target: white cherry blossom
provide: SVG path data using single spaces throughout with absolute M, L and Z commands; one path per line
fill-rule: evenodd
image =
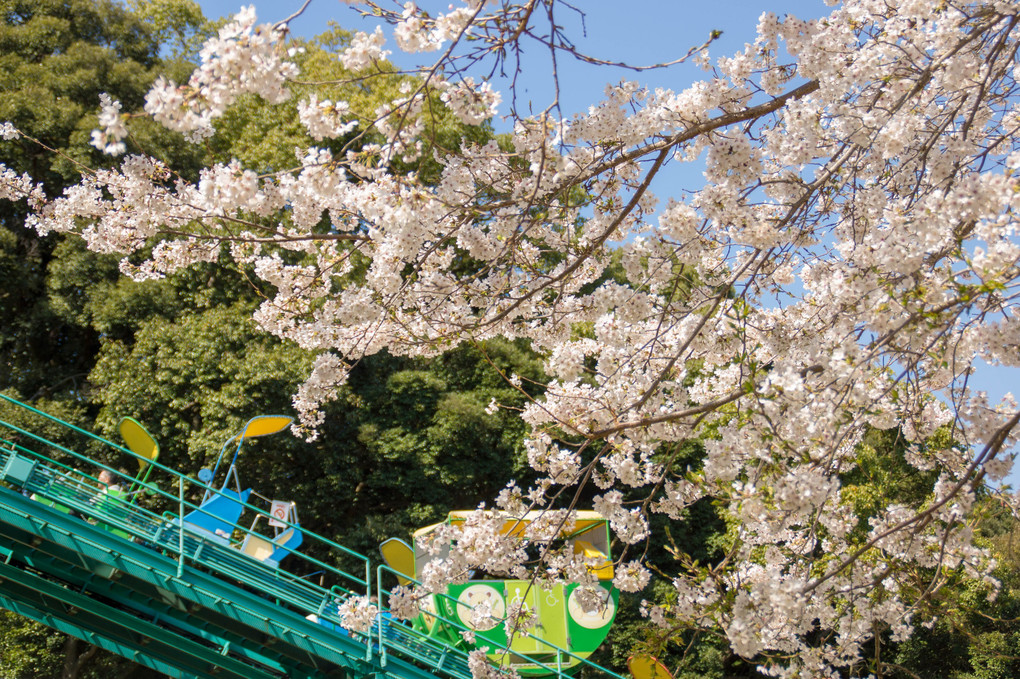
M 100 98 L 102 107 L 98 119 L 102 129 L 93 130 L 91 142 L 92 146 L 109 155 L 122 155 L 126 150 L 126 146 L 122 140 L 126 137 L 128 133 L 121 110 L 122 106 L 119 101 L 115 101 L 106 93 L 101 93 Z

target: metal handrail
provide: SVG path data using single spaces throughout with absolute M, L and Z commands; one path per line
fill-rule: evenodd
M 202 493 L 208 492 L 223 496 L 221 490 L 207 485 L 160 463 L 143 458 L 130 450 L 1 393 L 1 399 L 99 443 L 108 448 L 136 459 L 142 459 L 171 476 L 170 488 L 177 479 L 178 492 L 169 492 L 151 483 L 139 483 L 139 490 L 164 498 L 171 506 L 176 505 L 178 525 L 185 528 L 184 515 L 194 510 L 210 516 L 206 510 L 184 498 L 185 485 Z M 358 576 L 323 562 L 304 553 L 294 552 L 294 556 L 327 572 L 334 576 L 364 588 L 366 595 L 371 592 L 371 562 L 367 557 L 338 543 L 285 520 L 286 525 L 302 532 L 305 537 L 350 557 L 364 564 L 365 576 Z M 118 470 L 61 444 L 34 433 L 0 418 L 0 426 L 96 468 L 118 473 Z M 53 459 L 51 455 L 25 447 L 19 443 L 10 441 L 19 451 L 58 467 L 66 473 L 97 481 L 94 476 Z M 139 534 L 137 528 L 110 516 L 103 516 L 104 522 L 143 538 L 148 536 Z M 182 529 L 177 549 L 179 569 L 182 573 L 186 557 L 184 547 L 184 532 Z M 239 502 L 245 510 L 269 517 L 267 511 L 246 502 Z M 133 511 L 160 520 L 159 516 L 142 507 L 135 507 Z M 245 525 L 233 524 L 234 528 L 244 534 L 254 534 Z M 319 589 L 323 595 L 327 590 L 313 583 L 307 583 L 309 588 Z M 288 568 L 279 568 L 284 572 L 288 572 Z
M 91 439 L 137 460 L 142 460 L 156 468 L 173 476 L 186 478 L 191 485 L 204 490 L 209 490 L 220 495 L 219 489 L 209 486 L 159 462 L 140 455 L 129 449 L 19 401 L 0 392 L 0 399 L 4 400 Z M 17 431 L 47 445 L 55 447 L 75 457 L 112 472 L 119 473 L 117 469 L 95 461 L 85 456 L 0 419 L 0 424 Z M 315 534 L 312 536 L 324 544 L 343 553 L 366 563 L 371 561 L 363 555 L 323 536 Z M 168 496 L 168 494 L 153 486 L 146 484 L 147 488 L 161 495 Z M 264 513 L 258 508 L 246 503 L 242 503 L 247 508 L 260 513 Z M 56 464 L 62 463 L 52 461 Z

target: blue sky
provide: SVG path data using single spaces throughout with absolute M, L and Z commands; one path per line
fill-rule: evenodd
M 753 41 L 758 17 L 766 10 L 781 16 L 788 13 L 806 19 L 822 16 L 829 10 L 821 0 L 716 0 L 712 2 L 693 2 L 682 0 L 632 0 L 628 2 L 587 0 L 574 5 L 585 10 L 583 21 L 578 14 L 560 8 L 558 18 L 581 51 L 606 60 L 643 64 L 661 63 L 678 58 L 691 47 L 703 43 L 714 29 L 724 32 L 711 49 L 714 56 L 728 55 L 742 48 L 745 42 Z M 598 99 L 607 80 L 634 79 L 651 86 L 681 89 L 689 82 L 704 78 L 704 73 L 694 67 L 682 66 L 641 73 L 620 69 L 606 69 L 584 64 L 563 56 L 559 64 L 562 102 L 567 114 Z M 362 19 L 354 9 L 336 0 L 313 0 L 304 13 L 290 24 L 294 35 L 310 37 L 322 32 L 330 19 L 351 30 L 373 31 L 378 19 Z M 529 100 L 540 110 L 548 103 L 550 94 L 548 58 L 537 49 L 531 49 L 520 80 L 523 84 L 519 106 L 525 108 Z M 259 21 L 275 22 L 293 13 L 303 3 L 297 0 L 256 3 Z M 214 18 L 235 13 L 242 4 L 239 0 L 198 0 L 207 17 Z M 423 6 L 444 8 L 448 2 L 418 1 Z M 390 40 L 389 49 L 398 52 Z M 435 53 L 417 56 L 434 57 Z M 393 56 L 400 64 L 399 53 Z
M 753 40 L 759 16 L 767 10 L 781 16 L 790 14 L 806 20 L 823 16 L 831 10 L 820 0 L 722 0 L 694 2 L 683 0 L 635 0 L 625 1 L 587 0 L 574 4 L 587 12 L 583 18 L 562 9 L 557 18 L 574 40 L 579 51 L 606 60 L 645 65 L 672 61 L 706 40 L 713 30 L 723 31 L 721 37 L 713 43 L 710 52 L 713 58 L 731 55 Z M 634 79 L 644 85 L 680 90 L 692 82 L 706 78 L 704 72 L 692 65 L 682 64 L 665 69 L 637 72 L 630 70 L 592 66 L 561 54 L 557 64 L 561 109 L 565 117 L 601 99 L 606 83 Z M 552 102 L 553 92 L 549 55 L 533 42 L 530 50 L 525 45 L 525 58 L 518 79 L 518 111 L 541 110 Z M 293 34 L 309 38 L 325 30 L 330 19 L 351 30 L 372 31 L 379 20 L 361 18 L 354 9 L 336 0 L 313 0 L 302 16 L 290 23 Z M 986 366 L 979 369 L 970 382 L 972 388 L 987 391 L 993 403 L 1009 392 L 1020 393 L 1020 370 Z M 673 165 L 652 188 L 662 198 L 678 194 L 680 188 L 696 188 L 702 179 L 699 165 Z M 297 11 L 303 0 L 255 3 L 260 22 L 276 22 Z M 243 4 L 237 0 L 198 0 L 206 16 L 213 18 L 235 13 Z M 494 87 L 504 92 L 501 115 L 509 110 L 506 81 L 493 80 Z M 410 66 L 413 62 L 403 60 L 391 39 L 387 42 L 398 65 Z M 1015 487 L 1020 486 L 1020 472 L 1014 472 L 1008 480 Z M 420 5 L 444 7 L 448 4 L 422 1 Z M 427 59 L 437 54 L 413 55 Z

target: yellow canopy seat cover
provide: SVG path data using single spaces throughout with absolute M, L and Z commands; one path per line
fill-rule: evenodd
M 384 560 L 388 566 L 398 573 L 398 581 L 400 585 L 408 585 L 415 574 L 415 557 L 414 550 L 403 541 L 397 538 L 391 538 L 380 544 L 380 551 Z
M 149 462 L 157 460 L 159 453 L 159 445 L 141 424 L 131 418 L 126 417 L 121 420 L 119 427 L 121 435 L 130 450 L 141 457 L 138 459 L 139 471 L 145 469 Z

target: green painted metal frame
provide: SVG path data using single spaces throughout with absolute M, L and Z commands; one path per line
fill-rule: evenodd
M 170 486 L 177 486 L 178 492 L 173 494 L 151 483 L 140 484 L 139 492 L 163 498 L 167 502 L 176 506 L 178 515 L 182 516 L 191 511 L 202 511 L 198 504 L 182 501 L 183 488 L 190 488 L 198 491 L 200 495 L 213 494 L 222 494 L 220 490 L 204 484 L 158 462 L 142 458 L 129 449 L 98 436 L 5 395 L 0 393 L 0 399 L 113 451 L 135 459 L 145 459 L 151 468 L 157 469 L 170 477 Z M 361 562 L 364 569 L 364 577 L 349 573 L 325 563 L 308 557 L 303 557 L 305 562 L 330 573 L 363 589 L 359 593 L 367 595 L 372 592 L 371 580 L 372 572 L 370 559 L 327 538 L 302 530 L 303 534 L 327 548 Z M 115 469 L 67 447 L 0 419 L 0 429 L 7 429 L 72 458 L 87 466 L 116 473 Z M 97 478 L 67 465 L 53 460 L 51 456 L 43 454 L 19 444 L 11 442 L 15 449 L 38 461 L 44 461 L 47 468 L 56 466 L 65 477 L 78 476 L 77 486 L 89 482 L 98 487 Z M 246 510 L 269 517 L 264 510 L 247 503 L 241 503 Z M 245 535 L 250 532 L 245 526 L 235 525 L 236 530 Z M 30 488 L 42 495 L 46 495 L 46 488 Z M 286 527 L 301 528 L 294 524 L 284 521 Z M 90 506 L 76 508 L 88 511 Z M 0 436 L 0 444 L 5 439 Z
M 160 517 L 135 507 L 129 517 L 107 515 L 83 487 L 94 479 L 8 438 L 0 450 L 0 465 L 16 453 L 34 459 L 39 465 L 22 483 L 22 489 L 46 495 L 111 526 L 129 531 L 135 539 L 148 541 L 149 547 L 126 541 L 106 531 L 14 492 L 0 490 L 5 525 L 22 528 L 25 536 L 59 556 L 80 564 L 99 563 L 108 571 L 130 572 L 142 581 L 165 587 L 171 594 L 203 607 L 210 607 L 235 624 L 259 630 L 273 646 L 298 648 L 308 666 L 321 665 L 323 660 L 352 674 L 379 673 L 378 652 L 367 638 L 341 636 L 287 609 L 323 613 L 326 604 L 353 587 L 320 588 L 281 569 L 271 569 L 229 548 L 207 542 L 183 532 Z M 85 464 L 95 464 L 94 460 L 19 427 L 7 426 L 14 434 L 38 444 L 32 448 L 49 447 Z M 367 559 L 338 545 L 340 552 L 356 555 L 366 563 L 366 578 L 352 576 L 314 560 L 313 566 L 330 570 L 368 593 L 371 582 Z M 401 677 L 433 677 L 433 673 L 400 661 L 389 672 Z M 244 591 L 245 585 L 273 595 L 274 602 Z M 183 489 L 191 480 L 165 468 Z M 178 500 L 178 516 L 197 507 Z M 467 677 L 465 662 L 462 672 L 442 673 L 454 677 Z M 93 440 L 104 441 L 86 432 L 67 426 Z M 50 421 L 59 421 L 33 409 L 27 408 Z M 108 442 L 103 443 L 126 454 L 131 453 Z M 278 622 L 290 613 L 286 625 Z M 165 554 L 154 551 L 152 547 L 162 548 Z M 194 586 L 197 578 L 205 587 Z M 149 492 L 160 493 L 154 486 Z
M 0 589 L 0 606 L 6 609 L 59 631 L 100 647 L 171 677 L 185 679 L 190 679 L 196 675 L 184 672 L 175 665 L 166 664 L 148 655 L 140 653 L 138 648 L 122 643 L 103 634 L 81 626 L 70 620 L 59 617 L 51 610 L 47 610 L 9 596 Z
M 205 609 L 198 607 L 190 609 L 167 603 L 155 587 L 137 579 L 124 577 L 119 573 L 117 578 L 106 579 L 96 577 L 93 571 L 66 563 L 54 557 L 37 553 L 35 549 L 22 545 L 23 549 L 9 550 L 15 560 L 25 563 L 79 592 L 88 592 L 114 604 L 124 610 L 131 610 L 143 618 L 151 617 L 153 621 L 193 637 L 198 637 L 221 653 L 230 652 L 282 676 L 303 676 L 301 663 L 279 654 L 267 653 L 262 647 L 262 640 L 244 637 L 231 630 L 223 620 L 203 614 Z
M 35 599 L 37 609 L 49 617 L 105 638 L 115 645 L 115 652 L 128 657 L 145 657 L 164 666 L 175 667 L 192 675 L 212 679 L 272 679 L 276 676 L 229 657 L 219 655 L 215 651 L 181 635 L 171 632 L 85 594 L 80 593 L 8 564 L 0 564 L 0 578 L 3 582 L 2 590 L 5 596 L 23 605 L 32 606 Z
M 235 630 L 293 659 L 303 666 L 319 672 L 338 670 L 357 675 L 381 670 L 378 659 L 366 660 L 364 649 L 367 644 L 335 633 L 302 617 L 299 613 L 238 585 L 227 582 L 213 574 L 188 566 L 182 578 L 176 576 L 177 561 L 145 546 L 126 540 L 6 489 L 0 488 L 0 507 L 3 518 L 0 522 L 0 537 L 16 548 L 19 543 L 35 553 L 108 580 L 116 575 L 122 580 L 133 579 L 158 587 L 184 602 L 191 610 L 206 609 L 236 626 Z M 391 668 L 396 675 L 410 679 L 424 679 L 435 675 L 401 661 Z M 36 569 L 47 568 L 43 560 L 37 556 L 28 558 L 26 565 Z M 58 569 L 51 569 L 49 575 L 58 579 L 62 574 Z

